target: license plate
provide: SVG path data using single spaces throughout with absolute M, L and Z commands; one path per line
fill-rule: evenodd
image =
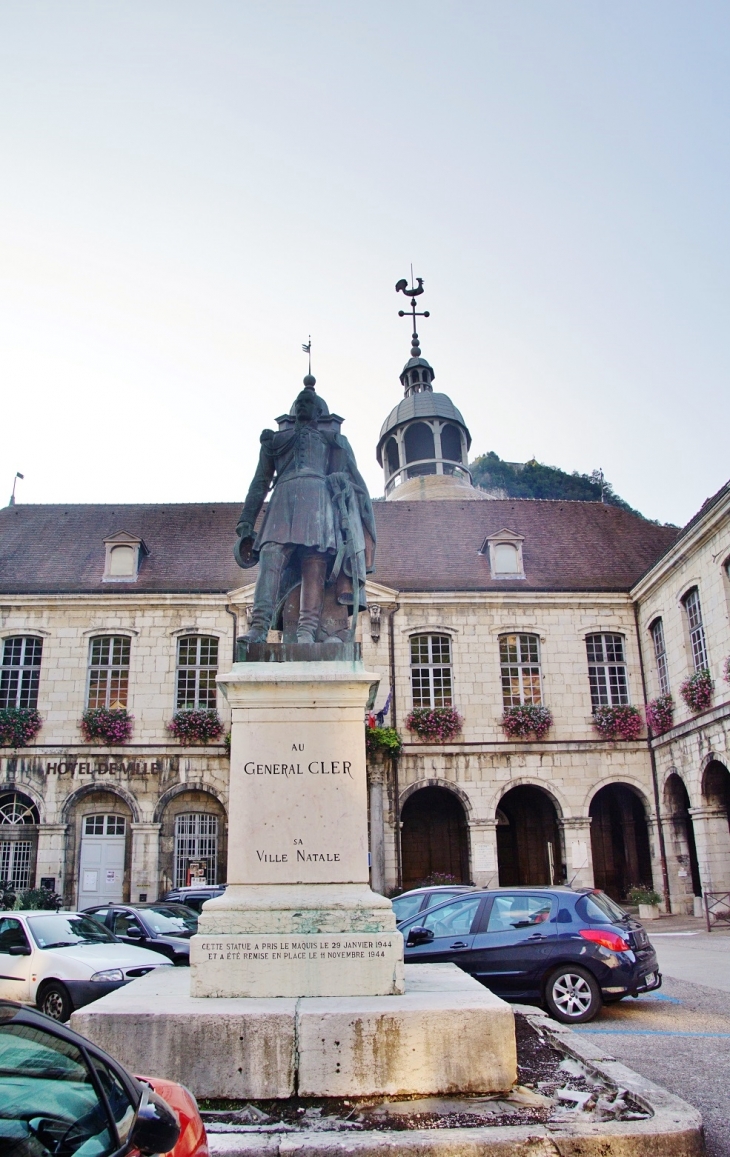
M 651 972 L 651 973 L 645 975 L 643 979 L 646 985 L 652 985 L 655 981 L 655 973 Z

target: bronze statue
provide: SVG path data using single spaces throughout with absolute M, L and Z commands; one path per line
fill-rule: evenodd
M 365 608 L 365 578 L 374 568 L 375 528 L 372 506 L 366 485 L 359 472 L 348 440 L 339 431 L 342 419 L 330 413 L 325 402 L 314 391 L 315 380 L 309 373 L 289 415 L 278 419 L 279 431 L 263 430 L 259 462 L 237 528 L 236 560 L 243 568 L 259 565 L 251 623 L 245 639 L 250 643 L 265 643 L 269 629 L 280 621 L 285 604 L 291 607 L 298 590 L 298 615 L 295 620 L 296 643 L 313 643 L 335 638 L 352 639 L 358 611 Z M 258 533 L 253 529 L 271 485 L 272 495 Z M 323 616 L 326 594 L 332 606 L 342 611 L 338 625 L 335 615 Z M 352 627 L 347 627 L 347 607 L 352 608 Z

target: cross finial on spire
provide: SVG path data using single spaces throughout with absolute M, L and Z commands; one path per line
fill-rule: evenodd
M 403 292 L 406 296 L 411 298 L 411 312 L 413 327 L 411 357 L 421 357 L 418 334 L 416 330 L 416 316 L 430 317 L 429 311 L 416 312 L 416 298 L 424 292 L 423 278 L 416 278 L 416 285 L 409 288 L 407 279 L 402 279 L 397 282 L 395 288 L 397 292 Z M 407 311 L 399 310 L 399 317 L 407 316 Z M 414 282 L 412 265 L 411 267 L 411 282 Z
M 302 343 L 302 349 L 308 356 L 308 373 L 303 380 L 304 388 L 314 389 L 317 380 L 312 376 L 311 367 L 311 348 L 312 344 L 311 339 L 311 335 L 309 335 L 308 343 Z

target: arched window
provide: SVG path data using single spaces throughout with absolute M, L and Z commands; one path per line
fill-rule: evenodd
M 698 587 L 693 587 L 684 597 L 683 601 L 687 618 L 692 658 L 694 671 L 707 670 L 709 665 Z
M 42 638 L 16 636 L 5 639 L 3 643 L 2 666 L 0 673 L 0 708 L 37 708 L 37 703 L 42 651 Z
M 385 453 L 388 474 L 391 475 L 399 470 L 400 465 L 398 445 L 395 439 L 391 437 L 386 444 Z
M 623 636 L 615 634 L 597 634 L 587 636 L 586 640 L 589 680 L 593 712 L 601 706 L 616 706 L 629 704 L 629 700 Z
M 99 636 L 90 639 L 89 676 L 87 705 L 89 709 L 102 708 L 119 709 L 127 707 L 130 653 L 130 639 L 123 636 Z
M 177 709 L 216 709 L 216 679 L 218 663 L 218 641 L 217 637 L 199 636 L 184 636 L 178 640 L 178 664 L 176 685 L 177 689 L 176 704 Z
M 441 435 L 441 443 L 442 457 L 451 461 L 458 462 L 462 462 L 462 448 L 460 430 L 452 424 L 447 424 L 442 428 Z
M 653 643 L 660 694 L 665 695 L 669 693 L 670 689 L 667 658 L 662 618 L 660 616 L 651 623 L 650 631 Z
M 136 559 L 136 549 L 130 546 L 124 545 L 112 547 L 110 552 L 109 575 L 116 577 L 120 577 L 133 576 L 135 573 Z
M 428 708 L 452 706 L 452 695 L 451 638 L 446 634 L 423 634 L 411 636 L 411 675 L 413 708 L 424 707 Z
M 37 837 L 28 838 L 31 834 L 22 830 L 28 826 L 40 824 L 37 810 L 31 800 L 16 791 L 0 795 L 0 881 L 6 881 L 14 891 L 30 888 L 34 854 L 34 849 Z
M 175 822 L 175 845 L 174 872 L 175 888 L 197 883 L 213 884 L 217 882 L 218 839 L 218 816 L 208 813 L 185 813 L 177 816 Z
M 539 641 L 538 635 L 529 634 L 503 635 L 499 641 L 503 703 L 505 707 L 518 706 L 524 704 L 542 704 Z
M 418 422 L 406 427 L 404 438 L 407 463 L 428 459 L 433 459 L 435 455 L 434 435 L 430 426 L 423 422 Z
M 494 558 L 495 575 L 514 575 L 520 573 L 519 552 L 518 548 L 514 545 L 510 543 L 498 543 L 493 546 Z

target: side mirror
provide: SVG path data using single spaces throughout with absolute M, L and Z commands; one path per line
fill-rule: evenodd
M 129 1145 L 146 1155 L 167 1153 L 175 1147 L 180 1134 L 180 1126 L 174 1113 L 165 1101 L 151 1090 L 142 1100 L 129 1136 Z
M 414 947 L 423 944 L 429 943 L 433 941 L 435 937 L 432 930 L 422 927 L 415 927 L 410 929 L 406 944 L 407 947 Z
M 131 939 L 139 939 L 143 938 L 143 932 L 139 927 L 133 926 L 126 931 L 126 936 Z
M 24 956 L 28 956 L 32 954 L 32 949 L 27 945 L 11 945 L 8 950 L 8 954 L 15 957 Z

